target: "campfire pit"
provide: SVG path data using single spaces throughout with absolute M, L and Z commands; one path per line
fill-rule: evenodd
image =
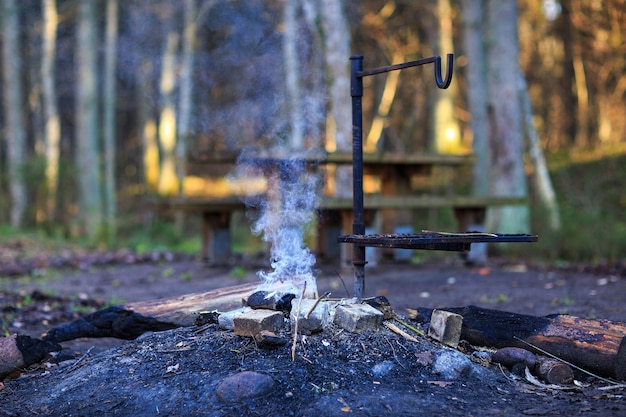
M 362 111 L 363 79 L 365 77 L 411 67 L 434 63 L 434 74 L 436 83 L 439 88 L 444 89 L 448 87 L 452 79 L 454 54 L 447 54 L 447 61 L 446 78 L 442 79 L 441 62 L 441 56 L 436 56 L 368 70 L 363 70 L 363 55 L 355 55 L 351 57 L 351 86 L 353 129 L 353 207 L 354 214 L 353 235 L 338 236 L 338 243 L 353 243 L 353 262 L 355 278 L 355 297 L 360 300 L 363 296 L 364 283 L 365 277 L 364 268 L 366 263 L 365 247 L 375 247 L 432 250 L 465 251 L 469 250 L 472 243 L 486 242 L 491 243 L 518 242 L 535 242 L 539 239 L 536 235 L 516 234 L 471 233 L 441 233 L 365 235 L 364 212 L 363 167 Z

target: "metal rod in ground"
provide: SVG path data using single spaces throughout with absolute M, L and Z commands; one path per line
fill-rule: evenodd
M 351 62 L 351 95 L 352 99 L 353 161 L 353 209 L 354 215 L 353 234 L 361 235 L 365 234 L 364 213 L 363 168 L 362 119 L 362 107 L 363 85 L 362 76 L 359 75 L 363 68 L 363 56 L 359 55 L 355 55 L 350 58 Z M 363 298 L 364 283 L 365 247 L 353 244 L 353 262 L 355 273 L 355 297 L 359 300 Z

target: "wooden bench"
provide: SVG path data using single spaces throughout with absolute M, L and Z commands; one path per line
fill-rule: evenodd
M 381 233 L 395 233 L 397 226 L 406 226 L 410 224 L 410 213 L 416 209 L 449 208 L 453 210 L 457 223 L 458 231 L 474 230 L 482 226 L 488 207 L 525 204 L 527 199 L 514 197 L 485 197 L 450 195 L 439 196 L 433 195 L 419 196 L 410 194 L 410 174 L 429 175 L 433 168 L 443 166 L 456 167 L 465 166 L 473 161 L 472 156 L 444 155 L 412 155 L 402 158 L 396 155 L 365 155 L 365 171 L 370 175 L 381 174 L 381 194 L 366 194 L 364 202 L 368 227 Z M 224 197 L 191 197 L 163 199 L 158 202 L 163 208 L 195 214 L 201 216 L 201 257 L 211 263 L 226 263 L 230 260 L 232 243 L 231 226 L 233 213 L 248 210 L 242 196 L 233 196 Z M 353 202 L 351 197 L 322 196 L 317 207 L 318 214 L 316 255 L 325 260 L 332 261 L 339 259 L 344 266 L 352 260 L 346 245 L 339 245 L 336 238 L 341 234 L 350 234 L 353 221 Z M 339 164 L 348 163 L 348 158 L 342 154 L 329 154 L 327 159 L 318 162 L 325 164 Z M 392 251 L 380 249 L 376 251 L 376 258 L 393 257 Z M 247 196 L 245 200 L 252 201 L 263 198 L 262 196 Z

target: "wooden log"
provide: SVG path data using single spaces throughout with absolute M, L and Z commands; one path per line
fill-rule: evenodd
M 445 308 L 441 309 L 463 316 L 461 338 L 476 346 L 491 346 L 496 348 L 509 347 L 519 347 L 540 353 L 537 349 L 530 348 L 529 343 L 559 358 L 600 376 L 615 378 L 622 380 L 626 380 L 626 323 L 603 320 L 587 319 L 564 315 L 556 315 L 541 317 L 480 308 L 475 306 L 458 308 Z M 422 320 L 429 320 L 432 310 L 428 309 L 418 309 Z
M 568 365 L 555 359 L 547 358 L 540 358 L 535 370 L 538 375 L 547 382 L 553 384 L 569 384 L 573 382 L 574 378 L 574 374 L 572 368 Z
M 148 301 L 134 302 L 101 310 L 62 326 L 50 330 L 42 336 L 44 340 L 58 343 L 79 338 L 87 337 L 91 338 L 110 337 L 128 340 L 134 339 L 147 331 L 162 331 L 192 325 L 201 312 L 215 310 L 226 311 L 242 306 L 242 298 L 250 294 L 258 285 L 254 284 L 245 284 L 238 286 L 228 287 L 207 292 L 189 294 L 177 297 Z
M 22 335 L 13 335 L 0 338 L 0 381 L 15 372 L 19 372 L 24 368 L 40 361 L 51 352 L 60 351 L 62 347 L 55 343 L 48 342 Z

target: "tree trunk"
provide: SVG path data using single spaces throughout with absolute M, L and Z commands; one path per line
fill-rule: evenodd
M 176 157 L 175 153 L 176 145 L 177 123 L 174 99 L 174 95 L 176 76 L 176 53 L 178 49 L 179 39 L 179 35 L 176 31 L 173 22 L 170 22 L 170 29 L 167 33 L 165 41 L 165 48 L 163 54 L 160 83 L 161 107 L 158 134 L 161 152 L 160 157 L 160 172 L 158 186 L 158 193 L 161 195 L 175 195 L 178 191 L 178 185 L 176 167 Z
M 26 156 L 26 135 L 23 110 L 24 106 L 24 101 L 22 85 L 22 62 L 19 29 L 19 9 L 18 2 L 14 0 L 2 0 L 2 7 L 2 60 L 4 99 L 4 109 L 6 117 L 7 159 L 9 186 L 11 198 L 10 221 L 13 228 L 20 228 L 24 220 L 27 202 L 26 186 L 22 172 Z
M 518 77 L 518 86 L 524 123 L 524 130 L 528 145 L 528 151 L 531 162 L 533 166 L 532 180 L 536 190 L 549 218 L 549 225 L 552 230 L 559 230 L 561 226 L 559 208 L 558 204 L 542 149 L 540 145 L 538 135 L 533 122 L 533 114 L 526 81 L 520 70 Z
M 195 54 L 196 30 L 196 15 L 197 13 L 196 0 L 184 0 L 184 7 L 183 51 L 182 55 L 180 74 L 180 83 L 179 120 L 177 126 L 176 159 L 176 164 L 178 187 L 178 195 L 182 197 L 184 190 L 184 181 L 187 173 L 186 166 L 186 160 L 188 144 L 191 134 L 191 121 L 193 105 L 192 91 L 193 83 L 193 73 Z
M 139 136 L 141 137 L 142 149 L 142 164 L 143 178 L 147 191 L 151 193 L 158 191 L 159 173 L 160 173 L 157 128 L 157 124 L 154 116 L 155 110 L 151 104 L 153 102 L 149 98 L 153 96 L 152 84 L 150 78 L 153 69 L 152 63 L 149 59 L 145 59 L 142 63 L 141 68 L 137 71 L 138 101 Z
M 515 0 L 489 0 L 487 18 L 488 26 L 487 71 L 489 83 L 488 88 L 488 130 L 491 153 L 490 193 L 495 196 L 527 197 L 527 188 L 523 162 L 523 139 L 522 118 L 517 87 L 518 75 L 517 5 Z M 506 206 L 499 208 L 491 208 L 488 213 L 487 222 L 489 229 L 504 233 L 529 233 L 529 211 L 527 206 Z
M 116 52 L 118 32 L 118 0 L 107 0 L 106 7 L 106 35 L 104 81 L 104 120 L 103 124 L 104 138 L 105 191 L 104 196 L 105 203 L 104 210 L 105 224 L 108 241 L 114 241 L 116 234 L 116 179 L 115 175 L 116 127 L 116 88 L 115 84 Z
M 76 50 L 78 69 L 76 108 L 76 161 L 78 181 L 80 216 L 81 224 L 87 236 L 91 239 L 99 238 L 103 218 L 102 213 L 102 203 L 99 176 L 98 128 L 97 89 L 97 66 L 96 13 L 94 0 L 84 0 L 79 3 L 78 24 Z
M 434 149 L 439 153 L 458 153 L 462 148 L 460 129 L 459 123 L 455 116 L 455 98 L 457 94 L 457 84 L 453 83 L 446 89 L 437 90 L 435 97 L 435 106 L 433 114 Z M 449 0 L 437 0 L 437 6 L 440 25 L 439 26 L 439 50 L 438 55 L 443 55 L 454 52 L 453 37 L 452 8 Z
M 489 192 L 489 162 L 491 158 L 488 140 L 487 107 L 487 79 L 485 51 L 483 41 L 484 36 L 483 23 L 485 15 L 484 0 L 465 0 L 461 2 L 464 19 L 463 32 L 465 51 L 468 63 L 465 69 L 467 81 L 468 106 L 471 112 L 472 147 L 477 159 L 473 167 L 473 193 L 478 196 L 487 196 Z
M 283 50 L 287 95 L 288 110 L 291 129 L 290 136 L 290 148 L 297 150 L 302 149 L 304 144 L 303 119 L 301 107 L 300 76 L 297 48 L 297 8 L 298 2 L 295 0 L 285 0 L 283 19 L 284 23 Z
M 349 92 L 350 85 L 349 59 L 350 55 L 350 33 L 343 8 L 343 0 L 321 0 L 319 5 L 324 39 L 324 48 L 327 79 L 326 88 L 330 97 L 326 131 L 326 150 L 331 151 L 350 151 L 352 147 L 351 104 Z M 337 167 L 334 173 L 333 190 L 335 195 L 351 195 L 352 189 L 352 176 L 351 167 Z
M 45 217 L 48 223 L 52 224 L 56 217 L 59 170 L 59 164 L 61 133 L 61 127 L 56 95 L 55 80 L 56 37 L 58 24 L 58 18 L 56 4 L 56 0 L 43 0 L 43 23 L 42 38 L 43 48 L 41 72 L 43 90 L 44 134 L 45 157 L 46 163 L 46 213 Z

